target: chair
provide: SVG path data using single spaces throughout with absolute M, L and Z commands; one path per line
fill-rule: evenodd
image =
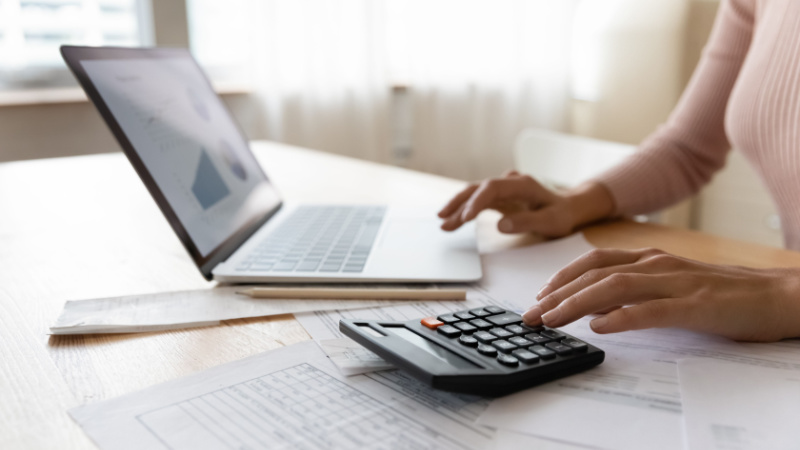
M 635 151 L 636 146 L 582 137 L 541 129 L 526 129 L 517 137 L 514 148 L 515 167 L 519 172 L 529 174 L 548 187 L 559 189 L 566 189 L 574 187 L 620 162 Z
M 571 135 L 542 129 L 526 129 L 520 133 L 515 142 L 514 151 L 515 167 L 517 171 L 531 175 L 544 185 L 552 189 L 559 190 L 572 188 L 614 166 L 636 151 L 637 146 Z M 641 222 L 660 222 L 660 212 L 647 215 L 635 216 L 634 220 Z

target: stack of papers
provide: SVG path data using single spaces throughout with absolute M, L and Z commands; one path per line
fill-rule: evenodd
M 209 289 L 173 292 L 66 302 L 63 311 L 49 331 L 54 334 L 133 333 L 213 325 L 225 320 L 276 315 L 333 309 L 349 309 L 408 303 L 408 300 L 350 300 L 258 299 L 238 294 L 243 288 L 239 286 L 223 286 Z M 368 285 L 345 285 L 349 288 L 371 289 Z
M 196 450 L 240 448 L 303 449 L 412 449 L 427 450 L 500 449 L 500 443 L 525 448 L 543 448 L 539 438 L 498 432 L 475 424 L 475 420 L 489 402 L 484 398 L 443 392 L 432 389 L 397 371 L 380 372 L 350 377 L 343 377 L 313 342 L 306 342 L 264 353 L 114 399 L 73 409 L 69 413 L 99 447 L 106 450 L 149 449 L 189 449 Z
M 120 398 L 75 409 L 69 412 L 102 449 L 145 448 L 374 448 L 446 448 L 498 449 L 519 446 L 546 449 L 600 448 L 617 449 L 705 449 L 734 450 L 799 448 L 800 429 L 795 423 L 800 414 L 800 340 L 768 344 L 746 344 L 678 329 L 654 329 L 606 335 L 592 333 L 587 317 L 563 328 L 567 332 L 606 351 L 606 361 L 594 369 L 495 400 L 434 390 L 395 370 L 375 355 L 343 337 L 338 328 L 339 319 L 352 318 L 405 321 L 488 304 L 520 312 L 533 304 L 539 287 L 557 270 L 592 247 L 579 235 L 567 239 L 489 255 L 484 258 L 485 281 L 468 289 L 466 302 L 380 302 L 377 306 L 327 300 L 325 311 L 314 305 L 296 317 L 320 346 L 307 342 L 222 366 Z M 210 306 L 213 312 L 193 319 L 218 318 L 222 311 Z M 262 315 L 241 304 L 236 314 Z M 266 305 L 275 301 L 239 299 Z M 188 301 L 181 292 L 178 302 Z

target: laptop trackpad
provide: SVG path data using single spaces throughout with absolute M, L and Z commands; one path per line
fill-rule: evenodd
M 475 248 L 475 236 L 471 226 L 464 227 L 455 232 L 446 232 L 440 229 L 441 220 L 433 219 L 393 219 L 387 224 L 378 244 L 381 250 L 388 250 L 405 252 L 410 251 L 418 252 L 421 248 L 430 251 L 433 246 L 443 249 L 470 249 Z

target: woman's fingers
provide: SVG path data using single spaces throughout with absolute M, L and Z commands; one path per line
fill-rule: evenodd
M 670 274 L 660 274 L 656 275 L 625 272 L 617 272 L 573 294 L 548 311 L 544 307 L 541 319 L 545 325 L 551 327 L 560 327 L 586 316 L 614 306 L 628 305 L 641 303 L 656 299 L 669 298 L 673 297 L 675 293 L 677 278 Z
M 439 211 L 438 216 L 443 219 L 445 219 L 453 215 L 458 209 L 462 209 L 463 205 L 472 195 L 476 191 L 480 185 L 476 183 L 470 185 L 455 196 Z M 520 175 L 516 170 L 509 170 L 503 174 L 503 178 L 508 178 L 519 177 Z
M 693 269 L 687 260 L 652 249 L 634 251 L 620 250 L 598 250 L 585 254 L 554 276 L 550 285 L 546 285 L 538 296 L 542 300 L 523 315 L 523 319 L 530 325 L 544 324 L 550 326 L 561 326 L 588 314 L 599 313 L 616 307 L 638 303 L 654 299 L 676 297 L 687 291 L 688 277 L 679 275 Z M 565 280 L 571 280 L 562 285 Z
M 482 182 L 466 203 L 462 215 L 461 220 L 465 222 L 473 219 L 482 211 L 488 208 L 492 208 L 508 200 L 520 200 L 525 202 L 532 210 L 546 201 L 552 195 L 531 178 L 526 176 L 513 176 L 508 178 L 486 180 Z
M 465 201 L 476 191 L 478 187 L 477 183 L 469 186 L 460 192 L 443 207 L 438 214 L 439 217 L 443 219 L 447 218 L 453 215 L 458 209 L 462 207 Z
M 537 294 L 537 299 L 540 300 L 580 277 L 584 278 L 584 283 L 591 283 L 593 279 L 602 276 L 595 270 L 609 267 L 630 264 L 652 256 L 665 253 L 659 250 L 653 249 L 630 250 L 608 249 L 596 249 L 584 254 L 553 275 Z
M 590 325 L 594 332 L 603 334 L 642 329 L 672 327 L 695 328 L 693 309 L 682 299 L 667 298 L 669 299 L 656 299 L 633 306 L 621 308 L 590 321 Z

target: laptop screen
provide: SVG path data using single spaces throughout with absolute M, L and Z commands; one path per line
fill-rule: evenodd
M 213 90 L 201 69 L 186 51 L 175 50 L 149 55 L 147 49 L 136 49 L 115 59 L 113 52 L 97 58 L 81 58 L 79 79 L 83 76 L 90 82 L 96 93 L 87 90 L 125 149 L 141 175 L 177 232 L 200 266 L 225 243 L 279 205 L 280 199 L 261 169 L 242 134 L 222 102 Z M 94 49 L 103 50 L 125 52 L 125 49 Z M 97 100 L 109 111 L 107 115 Z

